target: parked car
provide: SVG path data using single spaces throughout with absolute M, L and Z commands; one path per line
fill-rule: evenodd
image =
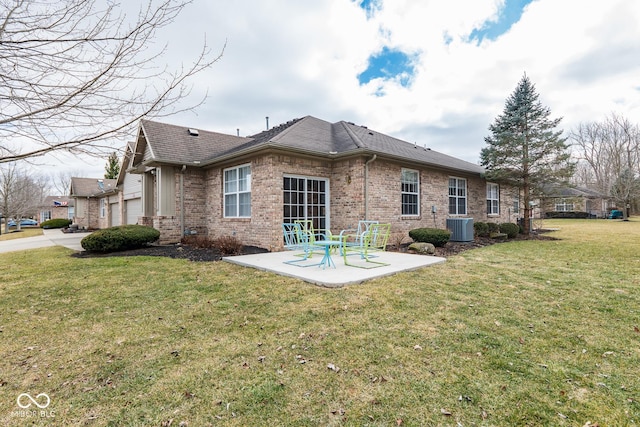
M 20 226 L 36 226 L 38 225 L 37 221 L 36 221 L 32 219 L 24 219 L 20 220 Z M 13 220 L 9 220 L 8 225 L 10 227 L 16 226 L 16 222 L 12 219 Z
M 608 218 L 609 219 L 622 219 L 623 217 L 623 212 L 620 210 L 612 210 L 609 215 Z

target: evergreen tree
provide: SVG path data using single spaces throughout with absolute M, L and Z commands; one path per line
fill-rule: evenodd
M 524 232 L 528 234 L 530 227 L 531 200 L 540 196 L 545 188 L 553 184 L 565 183 L 572 174 L 575 166 L 570 160 L 569 148 L 562 136 L 562 130 L 555 130 L 562 118 L 550 119 L 550 109 L 542 105 L 534 86 L 525 73 L 514 91 L 506 101 L 504 111 L 489 127 L 491 135 L 484 138 L 488 146 L 481 150 L 481 164 L 486 170 L 486 180 L 517 187 L 522 197 L 524 212 L 523 224 Z
M 112 152 L 114 153 L 110 154 L 107 160 L 107 164 L 105 166 L 105 170 L 104 179 L 117 179 L 120 169 L 120 165 L 118 156 L 116 152 Z

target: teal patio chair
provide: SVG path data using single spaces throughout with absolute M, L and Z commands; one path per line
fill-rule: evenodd
M 368 226 L 367 231 L 359 235 L 343 235 L 341 249 L 345 265 L 362 268 L 374 268 L 388 265 L 390 264 L 379 261 L 373 261 L 372 258 L 377 257 L 372 253 L 385 251 L 390 234 L 391 224 L 385 224 L 373 223 Z M 348 258 L 350 254 L 358 254 L 360 259 L 365 264 L 352 262 Z
M 301 254 L 295 254 L 298 258 L 293 260 L 285 261 L 283 263 L 305 267 L 317 265 L 321 263 L 301 264 L 300 263 L 307 261 L 312 255 L 315 250 L 323 250 L 323 247 L 314 246 L 309 233 L 303 230 L 302 224 L 293 222 L 295 223 L 283 223 L 282 225 L 284 241 L 284 247 L 286 250 L 297 251 L 301 251 Z

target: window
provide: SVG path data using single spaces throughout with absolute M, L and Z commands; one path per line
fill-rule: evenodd
M 574 211 L 574 204 L 572 203 L 567 202 L 564 198 L 560 200 L 555 205 L 555 210 L 559 212 L 569 212 Z
M 238 167 L 224 170 L 224 217 L 251 217 L 251 171 L 250 164 Z
M 449 178 L 449 215 L 466 215 L 467 212 L 466 207 L 466 179 L 460 178 Z
M 415 216 L 419 215 L 419 177 L 418 172 L 413 170 L 403 169 L 401 177 L 401 195 L 402 215 L 409 216 Z
M 100 202 L 100 218 L 104 218 L 106 215 L 106 200 L 105 198 L 101 198 L 99 204 Z
M 487 183 L 487 215 L 499 215 L 499 188 L 498 184 Z
M 74 212 L 74 208 L 73 206 L 69 206 L 68 209 L 68 217 L 67 219 L 73 220 L 75 214 Z

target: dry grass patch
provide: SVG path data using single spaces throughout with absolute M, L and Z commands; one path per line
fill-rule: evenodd
M 2 233 L 0 236 L 0 241 L 17 239 L 20 238 L 39 236 L 43 234 L 43 230 L 39 227 L 35 228 L 26 227 L 22 227 L 21 231 L 17 232 L 12 228 L 9 233 L 5 233 L 3 225 L 2 228 Z
M 0 421 L 4 425 L 24 425 L 17 412 L 16 397 L 21 393 L 48 393 L 56 419 L 29 418 L 34 425 L 191 425 L 550 425 L 631 425 L 639 421 L 640 310 L 638 245 L 640 222 L 545 221 L 545 227 L 558 226 L 560 241 L 517 241 L 468 251 L 440 265 L 340 289 L 326 290 L 289 278 L 220 262 L 202 263 L 148 257 L 80 259 L 69 257 L 70 251 L 60 248 L 0 255 L 0 337 Z M 24 262 L 26 258 L 40 260 L 37 266 Z

